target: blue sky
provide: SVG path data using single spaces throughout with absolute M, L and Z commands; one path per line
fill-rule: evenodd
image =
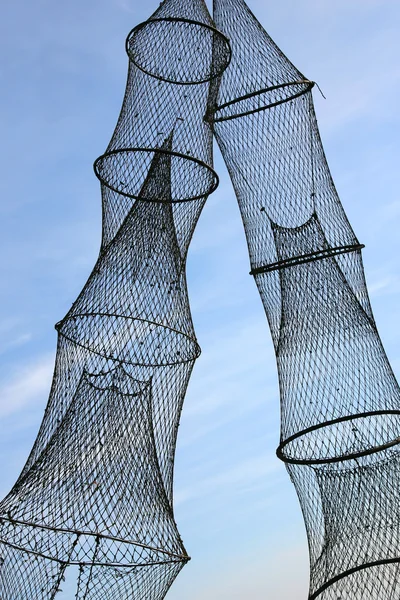
M 159 4 L 152 0 L 70 0 L 64 3 L 47 0 L 5 0 L 0 23 L 1 140 L 0 153 L 0 265 L 1 299 L 0 336 L 0 494 L 7 493 L 24 463 L 39 426 L 50 387 L 56 341 L 54 323 L 63 317 L 84 283 L 96 259 L 100 241 L 100 188 L 92 170 L 93 160 L 105 150 L 117 118 L 124 91 L 127 68 L 124 40 L 131 27 L 148 17 Z M 183 571 L 168 596 L 169 600 L 235 600 L 277 598 L 281 600 L 306 600 L 308 583 L 308 558 L 304 527 L 295 494 L 284 469 L 274 455 L 279 435 L 279 399 L 272 343 L 256 288 L 249 274 L 249 263 L 238 208 L 223 164 L 217 152 L 216 167 L 221 176 L 221 187 L 209 198 L 189 254 L 188 275 L 194 321 L 203 353 L 195 368 L 184 409 L 177 454 L 175 486 L 176 518 L 192 561 Z M 319 123 L 331 168 L 346 210 L 360 241 L 367 246 L 363 256 L 377 324 L 396 373 L 400 374 L 400 258 L 398 250 L 400 217 L 399 150 L 400 128 L 398 106 L 400 87 L 399 39 L 400 7 L 398 0 L 249 0 L 249 5 L 278 44 L 302 72 L 319 83 L 327 99 L 315 92 Z

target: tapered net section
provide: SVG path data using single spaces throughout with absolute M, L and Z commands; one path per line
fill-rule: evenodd
M 215 25 L 230 39 L 233 59 L 220 79 L 220 88 L 212 95 L 208 105 L 208 121 L 213 122 L 217 140 L 231 177 L 244 223 L 249 249 L 251 268 L 265 308 L 276 350 L 281 396 L 281 441 L 277 455 L 286 462 L 301 503 L 309 539 L 311 570 L 310 599 L 338 600 L 398 598 L 399 527 L 396 503 L 399 481 L 398 458 L 400 435 L 399 389 L 376 330 L 367 293 L 359 243 L 342 207 L 329 170 L 319 134 L 311 92 L 313 84 L 298 71 L 269 37 L 242 0 L 214 0 Z
M 252 271 L 256 274 L 266 270 L 278 261 L 273 235 L 272 222 L 289 229 L 301 226 L 316 213 L 330 247 L 337 249 L 359 248 L 359 243 L 348 222 L 329 171 L 317 129 L 311 94 L 309 93 L 295 100 L 259 113 L 255 113 L 226 122 L 215 123 L 216 136 L 228 167 L 239 203 L 247 234 Z M 365 311 L 372 317 L 360 254 L 355 253 L 350 257 L 346 253 L 337 255 L 337 262 Z M 280 304 L 278 278 L 268 278 L 270 289 L 267 294 L 276 296 L 276 304 Z M 275 326 L 273 334 L 278 335 Z
M 151 404 L 151 387 L 132 380 L 124 371 L 118 369 L 105 375 L 89 376 L 85 374 L 78 386 L 76 395 L 60 425 L 45 450 L 30 471 L 18 481 L 15 488 L 0 506 L 0 513 L 4 516 L 5 539 L 19 546 L 63 562 L 84 562 L 85 547 L 97 545 L 97 535 L 121 541 L 126 547 L 127 564 L 141 562 L 141 556 L 151 548 L 161 552 L 180 555 L 184 554 L 170 511 L 159 468 L 153 434 Z M 96 550 L 96 560 L 105 563 L 110 562 L 107 557 L 107 543 Z M 75 534 L 80 536 L 78 545 L 72 550 Z M 120 558 L 111 562 L 125 562 L 122 554 Z M 31 534 L 30 527 L 41 531 Z M 138 550 L 134 547 L 136 542 L 140 545 Z
M 215 109 L 215 120 L 220 121 L 228 120 L 251 113 L 261 111 L 299 96 L 311 88 L 313 83 L 307 80 L 286 57 L 262 27 L 243 0 L 214 0 L 214 19 L 217 27 L 229 38 L 232 49 L 232 58 L 230 67 L 223 73 L 223 83 L 219 93 Z
M 296 256 L 297 263 L 280 271 L 280 280 L 282 291 L 282 314 L 277 355 L 281 389 L 282 417 L 282 441 L 298 435 L 284 447 L 283 453 L 286 459 L 313 462 L 318 461 L 343 459 L 351 455 L 370 451 L 397 440 L 400 426 L 400 392 L 373 323 L 360 305 L 333 256 L 303 263 L 299 257 L 318 255 L 329 248 L 317 218 L 313 217 L 307 224 L 296 229 L 275 228 L 275 242 L 280 262 Z
M 83 372 L 98 373 L 122 362 L 133 378 L 146 381 L 153 377 L 154 428 L 160 463 L 168 490 L 171 495 L 173 461 L 171 456 L 183 398 L 193 364 L 200 351 L 194 332 L 187 294 L 185 271 L 185 258 L 181 253 L 177 239 L 171 203 L 137 202 L 131 208 L 115 238 L 101 253 L 93 271 L 80 295 L 65 318 L 57 326 L 59 333 L 59 345 L 52 390 L 44 421 L 27 466 L 31 467 L 46 445 L 71 401 Z M 155 157 L 143 189 L 145 193 L 156 195 L 158 189 L 167 196 L 170 188 L 170 159 L 167 154 Z
M 21 477 L 11 492 L 0 505 L 0 540 L 6 544 L 2 558 L 4 597 L 30 597 L 53 598 L 61 583 L 67 564 L 80 565 L 82 573 L 91 573 L 95 569 L 97 584 L 102 578 L 102 568 L 107 567 L 103 582 L 111 599 L 117 592 L 111 584 L 113 578 L 125 582 L 127 595 L 135 589 L 146 597 L 162 598 L 173 581 L 173 577 L 188 559 L 175 525 L 158 462 L 152 420 L 151 383 L 142 383 L 131 378 L 121 367 L 100 375 L 83 375 L 74 398 L 57 430 L 43 453 L 26 475 Z M 101 590 L 88 582 L 84 587 L 79 583 L 78 598 L 96 598 Z M 147 592 L 152 584 L 154 588 L 151 595 Z
M 398 591 L 398 570 L 400 534 L 400 523 L 397 506 L 399 487 L 399 449 L 390 449 L 356 461 L 349 461 L 340 465 L 319 467 L 287 466 L 298 493 L 303 510 L 310 544 L 311 568 L 311 598 L 320 597 L 325 599 L 342 598 L 396 598 Z

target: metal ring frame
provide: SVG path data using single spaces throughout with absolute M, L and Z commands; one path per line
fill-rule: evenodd
M 325 459 L 296 459 L 288 458 L 284 453 L 284 448 L 293 441 L 303 437 L 312 432 L 337 424 L 352 421 L 356 421 L 359 419 L 377 416 L 394 415 L 400 416 L 400 410 L 388 410 L 386 411 L 373 411 L 362 413 L 355 415 L 349 415 L 313 426 L 296 433 L 288 438 L 280 444 L 276 452 L 279 459 L 288 464 L 307 465 L 309 466 L 342 462 L 352 460 L 371 455 L 398 445 L 400 442 L 400 436 L 392 441 L 370 449 L 345 455 L 341 455 Z
M 333 578 L 328 581 L 315 592 L 309 596 L 309 600 L 314 600 L 335 583 L 351 575 L 364 570 L 380 566 L 400 563 L 400 557 L 391 559 L 387 559 L 364 564 L 351 569 L 344 572 Z
M 312 253 L 293 257 L 253 269 L 249 274 L 254 276 L 273 271 L 280 270 L 324 259 L 339 255 L 362 250 L 365 246 L 361 244 L 353 245 L 330 248 Z
M 125 46 L 126 51 L 131 62 L 140 70 L 144 73 L 154 78 L 164 82 L 179 85 L 197 85 L 209 82 L 221 76 L 230 63 L 232 58 L 232 52 L 229 39 L 220 31 L 214 27 L 204 23 L 189 19 L 184 18 L 166 17 L 164 18 L 150 19 L 138 25 L 131 30 L 126 39 Z M 161 22 L 172 23 L 184 23 L 197 26 L 212 32 L 224 41 L 228 50 L 228 59 L 216 74 L 210 77 L 204 79 L 191 81 L 182 81 L 166 78 L 155 74 L 141 66 L 133 57 L 129 47 L 130 42 L 138 32 L 147 26 L 154 23 L 163 23 Z
M 218 106 L 214 109 L 213 114 L 208 116 L 207 119 L 215 123 L 227 121 L 257 113 L 270 109 L 300 97 L 310 91 L 314 87 L 315 82 L 306 79 L 304 80 L 294 81 L 268 87 L 245 95 Z M 276 90 L 297 85 L 305 85 L 306 87 L 302 90 L 284 99 L 250 110 L 223 117 L 216 117 L 217 113 L 231 106 L 233 106 L 241 102 Z
M 99 166 L 102 160 L 108 157 L 128 152 L 138 152 L 160 154 L 183 159 L 195 163 L 213 175 L 214 182 L 209 189 L 195 196 L 184 198 L 174 199 L 169 202 L 174 203 L 183 203 L 198 200 L 212 194 L 217 188 L 219 184 L 219 179 L 218 175 L 214 169 L 201 160 L 178 152 L 157 148 L 146 148 L 132 147 L 130 148 L 120 148 L 113 150 L 107 152 L 97 158 L 93 165 L 94 171 L 98 179 L 107 187 L 111 190 L 123 196 L 144 202 L 159 203 L 163 204 L 168 201 L 147 198 L 134 194 L 130 194 L 111 185 L 107 181 L 100 173 Z
M 137 363 L 124 359 L 122 364 L 128 364 L 133 366 L 158 367 L 173 366 L 177 364 L 184 364 L 189 363 L 197 359 L 201 353 L 201 349 L 196 339 L 192 338 L 185 333 L 165 325 L 149 320 L 140 318 L 108 313 L 83 313 L 67 317 L 55 325 L 55 328 L 58 332 L 60 336 L 82 348 L 87 350 L 88 347 L 63 332 L 62 329 L 65 323 L 79 319 L 89 317 L 104 317 L 124 319 L 135 322 L 136 321 L 149 324 L 175 333 L 183 337 L 193 345 L 196 351 L 191 358 L 180 361 L 173 362 L 151 363 Z M 90 349 L 91 352 L 104 358 L 118 362 L 116 358 L 109 355 L 102 354 L 96 350 Z
M 135 546 L 153 551 L 180 560 L 189 559 L 186 555 L 175 554 L 166 550 L 132 540 L 128 540 L 113 536 L 95 533 L 87 531 L 73 530 L 62 528 L 52 527 L 47 525 L 17 520 L 13 520 L 12 517 L 1 517 L 0 521 L 1 523 L 8 522 L 12 525 L 20 525 L 24 527 L 30 527 L 37 529 L 54 532 L 55 533 L 76 535 L 78 538 L 82 536 L 92 538 L 99 540 L 105 540 L 125 544 L 131 546 Z M 63 562 L 61 559 L 46 556 L 49 560 L 53 560 Z M 1 543 L 8 545 L 8 542 L 4 540 L 0 540 Z M 31 553 L 31 551 L 21 548 L 21 550 Z
M 139 568 L 146 568 L 152 566 L 160 566 L 170 564 L 185 564 L 192 559 L 188 556 L 184 556 L 180 557 L 175 560 L 157 561 L 149 562 L 144 564 L 138 563 L 127 564 L 125 563 L 115 563 L 91 561 L 83 561 L 63 560 L 51 557 L 43 553 L 27 549 L 16 544 L 11 543 L 0 538 L 0 543 L 4 545 L 29 555 L 45 559 L 46 560 L 66 566 L 81 566 L 102 567 L 126 569 Z M 92 536 L 97 538 L 99 536 Z

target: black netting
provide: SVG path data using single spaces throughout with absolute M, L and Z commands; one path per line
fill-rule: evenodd
M 301 96 L 279 103 L 261 102 L 244 116 L 238 115 L 229 120 L 218 120 L 218 106 L 237 97 L 237 80 L 241 85 L 240 95 L 251 94 L 272 85 L 284 84 L 296 77 L 303 77 L 275 45 L 256 20 L 242 0 L 229 0 L 225 2 L 215 0 L 215 14 L 216 25 L 223 30 L 230 39 L 233 58 L 222 79 L 217 101 L 208 108 L 214 111 L 216 137 L 226 162 L 238 198 L 246 230 L 253 233 L 248 239 L 252 270 L 256 273 L 267 272 L 278 260 L 271 223 L 288 228 L 302 227 L 316 212 L 330 248 L 349 251 L 360 247 L 343 209 L 329 171 L 319 134 L 310 90 L 305 90 Z M 372 316 L 365 284 L 361 256 L 355 252 L 351 257 L 338 253 L 337 262 L 365 311 Z M 277 274 L 264 278 L 262 294 L 279 297 L 279 279 Z M 268 314 L 271 324 L 279 323 L 279 316 L 274 318 L 272 312 Z M 275 341 L 278 334 L 276 324 L 273 330 Z M 258 46 L 264 48 L 260 53 L 253 50 Z
M 120 116 L 107 151 L 95 162 L 95 171 L 101 181 L 103 208 L 103 232 L 100 256 L 84 288 L 65 318 L 57 324 L 58 344 L 54 378 L 43 422 L 28 460 L 15 486 L 0 505 L 0 597 L 4 600 L 53 600 L 61 589 L 67 568 L 74 565 L 79 572 L 76 600 L 162 600 L 180 570 L 189 559 L 173 519 L 172 488 L 175 447 L 181 410 L 193 365 L 200 352 L 191 319 L 185 274 L 188 246 L 205 201 L 218 184 L 212 158 L 212 126 L 204 119 L 210 99 L 211 82 L 215 91 L 218 79 L 230 60 L 229 41 L 216 30 L 203 0 L 166 0 L 148 21 L 131 31 L 125 44 L 129 59 L 128 83 Z
M 309 537 L 311 568 L 310 598 L 387 600 L 398 597 L 398 570 L 400 534 L 397 504 L 399 475 L 398 470 L 400 431 L 400 391 L 381 343 L 372 315 L 365 282 L 360 245 L 347 219 L 330 174 L 318 130 L 311 90 L 313 84 L 298 71 L 273 42 L 242 0 L 214 0 L 214 19 L 217 27 L 231 40 L 232 60 L 215 88 L 208 105 L 208 120 L 214 123 L 216 137 L 231 176 L 246 230 L 251 266 L 268 318 L 276 351 L 280 384 L 282 425 L 278 456 L 286 462 L 300 499 Z
M 95 170 L 103 185 L 103 243 L 107 244 L 114 236 L 133 201 L 141 191 L 154 155 L 168 152 L 171 165 L 171 184 L 170 195 L 177 237 L 182 253 L 186 253 L 194 227 L 202 209 L 206 196 L 217 188 L 218 178 L 212 167 L 212 127 L 204 120 L 211 83 L 230 61 L 230 47 L 224 36 L 217 32 L 203 0 L 170 0 L 163 3 L 150 20 L 134 29 L 127 38 L 126 46 L 130 61 L 126 93 L 117 126 L 105 154 L 96 161 Z M 169 150 L 162 149 L 166 139 L 173 134 Z M 153 200 L 151 194 L 142 194 L 142 199 Z
M 182 568 L 181 563 L 171 561 L 170 563 L 141 567 L 135 567 L 128 569 L 123 569 L 116 567 L 99 568 L 95 566 L 81 568 L 76 599 L 78 600 L 162 600 Z
M 71 565 L 79 571 L 76 600 L 162 600 L 188 558 L 174 520 L 172 497 L 174 456 L 180 412 L 194 362 L 200 353 L 190 313 L 185 274 L 189 243 L 208 195 L 216 188 L 219 180 L 213 168 L 212 137 L 214 132 L 231 175 L 247 235 L 252 270 L 264 304 L 276 350 L 281 395 L 282 423 L 278 456 L 285 461 L 301 502 L 309 540 L 311 568 L 310 598 L 390 600 L 399 597 L 400 523 L 397 507 L 399 489 L 400 392 L 377 332 L 368 298 L 359 243 L 349 223 L 331 177 L 318 131 L 311 90 L 315 84 L 303 76 L 276 46 L 242 0 L 214 0 L 215 25 L 203 0 L 165 0 L 151 18 L 130 31 L 125 44 L 130 63 L 126 91 L 118 122 L 109 145 L 93 166 L 101 182 L 103 213 L 102 243 L 99 258 L 84 288 L 65 318 L 57 324 L 58 346 L 52 389 L 38 437 L 17 483 L 0 505 L 0 599 L 5 600 L 54 600 Z
M 214 0 L 214 19 L 219 29 L 223 25 L 225 35 L 229 38 L 232 50 L 231 66 L 223 74 L 223 80 L 214 114 L 214 121 L 220 122 L 261 111 L 268 107 L 279 105 L 300 96 L 312 88 L 314 84 L 305 78 L 286 57 L 261 26 L 243 0 L 232 0 L 224 1 Z
M 398 502 L 400 474 L 399 454 L 397 449 L 389 449 L 362 459 L 343 462 L 334 466 L 309 466 L 289 465 L 288 469 L 299 495 L 307 528 L 310 544 L 311 572 L 311 585 L 310 598 L 319 597 L 324 600 L 333 600 L 338 598 L 365 598 L 369 600 L 394 600 L 399 594 L 398 580 L 399 568 L 398 550 L 400 542 L 400 520 L 397 506 Z

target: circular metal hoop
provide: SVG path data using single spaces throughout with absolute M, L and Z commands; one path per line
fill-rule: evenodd
M 181 18 L 166 17 L 157 19 L 151 19 L 136 26 L 128 35 L 126 41 L 126 51 L 132 63 L 144 73 L 163 82 L 181 85 L 192 85 L 206 83 L 222 75 L 229 64 L 232 56 L 231 48 L 228 38 L 215 28 L 210 25 L 193 20 Z
M 145 148 L 122 148 L 107 152 L 96 160 L 94 164 L 94 171 L 99 180 L 106 186 L 113 191 L 124 196 L 138 200 L 150 202 L 169 202 L 176 203 L 193 201 L 206 197 L 215 191 L 219 184 L 219 178 L 214 169 L 202 161 L 193 157 L 176 152 L 163 149 Z M 153 157 L 158 154 L 166 156 L 171 162 L 171 188 L 164 198 L 141 196 L 141 190 L 149 171 Z
M 400 410 L 384 410 L 382 411 L 375 411 L 347 416 L 316 425 L 299 432 L 291 436 L 281 443 L 278 448 L 276 453 L 279 459 L 288 464 L 306 465 L 310 466 L 342 462 L 356 459 L 374 454 L 400 444 L 400 436 L 396 438 L 367 449 L 362 449 L 346 454 L 340 454 L 335 456 L 317 457 L 312 456 L 299 458 L 291 456 L 287 451 L 293 443 L 299 440 L 304 440 L 308 437 L 312 439 L 310 445 L 313 449 L 318 448 L 317 442 L 310 434 L 324 430 L 323 435 L 326 440 L 327 438 L 329 429 L 337 425 L 348 423 L 353 427 L 357 421 L 363 419 L 376 418 L 388 416 L 396 416 L 400 417 Z
M 48 526 L 44 524 L 40 524 L 17 520 L 11 520 L 6 517 L 1 517 L 1 522 L 7 522 L 14 526 L 28 528 L 61 536 L 75 536 L 79 539 L 80 537 L 109 542 L 130 547 L 134 546 L 140 548 L 146 549 L 165 557 L 165 560 L 156 561 L 152 564 L 158 565 L 191 561 L 187 554 L 178 554 L 133 540 L 127 540 L 117 537 L 105 534 L 100 535 L 89 530 L 83 531 L 58 527 Z M 21 546 L 0 538 L 0 543 L 31 555 L 43 558 L 52 561 L 65 564 L 65 562 L 62 558 Z M 95 561 L 87 560 L 87 562 L 80 560 L 75 561 L 71 560 L 68 565 L 91 566 L 101 566 L 121 568 L 130 568 L 144 566 L 139 563 L 110 563 L 103 561 Z
M 201 355 L 201 349 L 197 340 L 182 332 L 169 327 L 163 324 L 144 319 L 128 317 L 109 313 L 87 313 L 73 315 L 56 324 L 55 328 L 62 337 L 79 346 L 103 358 L 119 362 L 121 353 L 125 354 L 123 361 L 127 365 L 150 367 L 172 366 L 189 363 L 196 360 Z M 114 337 L 121 336 L 123 347 L 115 349 L 114 353 L 104 351 L 104 338 L 109 332 L 111 326 Z M 92 337 L 90 341 L 84 339 L 81 332 L 81 326 L 89 321 L 91 321 L 90 326 Z M 126 340 L 131 340 L 131 347 L 127 347 Z
M 346 571 L 328 581 L 315 592 L 309 596 L 309 600 L 314 600 L 330 587 L 339 581 L 354 574 L 367 569 L 370 569 L 382 566 L 400 563 L 400 557 L 396 557 L 392 559 L 385 559 L 381 560 L 363 564 Z
M 255 276 L 270 272 L 272 271 L 281 270 L 299 265 L 305 264 L 344 254 L 360 251 L 366 247 L 362 244 L 357 244 L 355 245 L 343 246 L 339 247 L 329 248 L 302 255 L 296 256 L 273 263 L 252 269 L 250 275 Z
M 231 120 L 264 111 L 288 102 L 297 98 L 309 92 L 316 83 L 308 80 L 301 80 L 272 86 L 243 96 L 230 101 L 216 107 L 213 114 L 208 117 L 209 120 L 215 123 Z

